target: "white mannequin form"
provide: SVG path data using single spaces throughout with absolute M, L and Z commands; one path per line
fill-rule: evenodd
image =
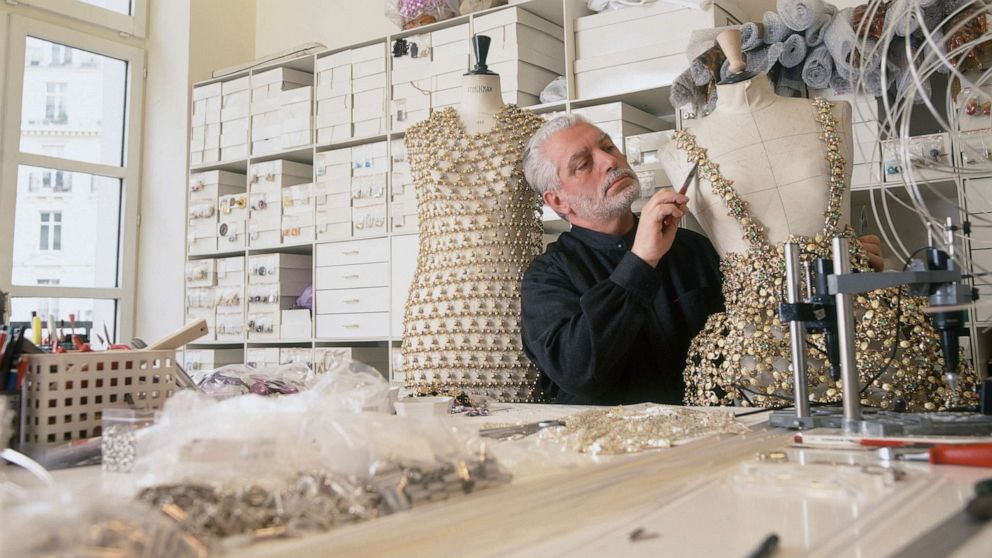
M 718 98 L 715 110 L 686 128 L 696 137 L 699 146 L 708 150 L 708 158 L 720 165 L 720 172 L 729 180 L 741 199 L 746 201 L 751 215 L 764 229 L 769 242 L 774 245 L 784 242 L 792 235 L 812 236 L 821 231 L 829 197 L 829 166 L 825 158 L 827 151 L 811 100 L 776 96 L 765 75 L 759 75 L 747 81 L 717 86 Z M 740 253 L 747 250 L 748 244 L 737 221 L 729 213 L 723 198 L 713 192 L 708 182 L 698 180 L 687 191 L 690 211 L 699 222 L 721 257 L 729 253 Z M 848 102 L 833 102 L 833 113 L 839 124 L 840 149 L 845 161 L 845 180 L 849 183 L 852 167 L 852 109 Z M 691 168 L 684 153 L 677 149 L 673 140 L 659 150 L 662 166 L 674 185 L 683 183 Z M 838 227 L 842 227 L 850 223 L 850 191 L 846 188 Z
M 490 132 L 496 123 L 496 116 L 505 106 L 502 96 L 499 76 L 495 74 L 467 74 L 463 77 L 462 86 L 461 101 L 457 111 L 466 133 L 471 135 Z

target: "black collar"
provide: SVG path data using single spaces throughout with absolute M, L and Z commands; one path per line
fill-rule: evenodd
M 590 246 L 596 249 L 620 249 L 629 250 L 632 246 L 635 238 L 639 220 L 637 215 L 634 215 L 633 224 L 632 228 L 626 234 L 619 236 L 600 232 L 574 225 L 571 226 L 570 234 L 581 242 Z

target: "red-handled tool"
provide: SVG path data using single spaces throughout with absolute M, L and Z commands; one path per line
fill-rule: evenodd
M 895 460 L 918 461 L 927 461 L 933 464 L 954 465 L 978 467 L 992 467 L 992 444 L 986 443 L 979 444 L 937 444 L 928 449 L 914 448 L 905 448 L 885 447 L 878 450 L 881 459 L 887 461 Z

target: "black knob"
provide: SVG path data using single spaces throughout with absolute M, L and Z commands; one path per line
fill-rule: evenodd
M 491 42 L 491 38 L 484 35 L 475 35 L 473 38 L 473 48 L 477 62 L 473 69 L 467 75 L 497 75 L 488 69 L 486 62 Z

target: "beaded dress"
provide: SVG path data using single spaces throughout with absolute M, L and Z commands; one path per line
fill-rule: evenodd
M 784 300 L 784 247 L 771 245 L 765 233 L 727 179 L 688 130 L 674 135 L 677 149 L 685 152 L 690 163 L 699 163 L 699 176 L 711 185 L 740 226 L 748 246 L 744 252 L 726 254 L 721 261 L 726 312 L 711 315 L 702 331 L 691 342 L 685 371 L 686 405 L 713 405 L 779 406 L 791 404 L 793 388 L 789 330 L 778 320 L 778 304 Z M 854 302 L 857 358 L 861 387 L 861 405 L 892 409 L 898 399 L 906 402 L 909 411 L 921 411 L 975 403 L 975 376 L 963 358 L 958 393 L 951 393 L 943 381 L 944 364 L 938 334 L 922 310 L 927 300 L 908 296 L 902 288 L 889 288 L 857 296 Z M 818 97 L 812 104 L 811 114 L 820 126 L 830 168 L 829 199 L 822 230 L 813 237 L 792 236 L 789 240 L 800 244 L 802 261 L 831 256 L 831 239 L 839 234 L 850 239 L 852 270 L 870 271 L 869 259 L 849 226 L 838 227 L 845 188 L 844 159 L 839 150 L 840 137 L 830 103 Z M 810 399 L 815 402 L 840 402 L 842 382 L 830 380 L 822 335 L 810 335 L 808 339 L 808 375 Z
M 538 371 L 524 354 L 520 332 L 520 282 L 529 263 L 542 249 L 541 202 L 523 178 L 522 152 L 528 140 L 544 122 L 539 116 L 508 104 L 496 115 L 496 123 L 490 132 L 467 135 L 456 111 L 449 107 L 410 128 L 404 137 L 416 187 L 420 237 L 416 270 L 404 312 L 404 337 L 402 349 L 407 386 L 421 394 L 458 392 L 486 395 L 502 401 L 534 401 Z

